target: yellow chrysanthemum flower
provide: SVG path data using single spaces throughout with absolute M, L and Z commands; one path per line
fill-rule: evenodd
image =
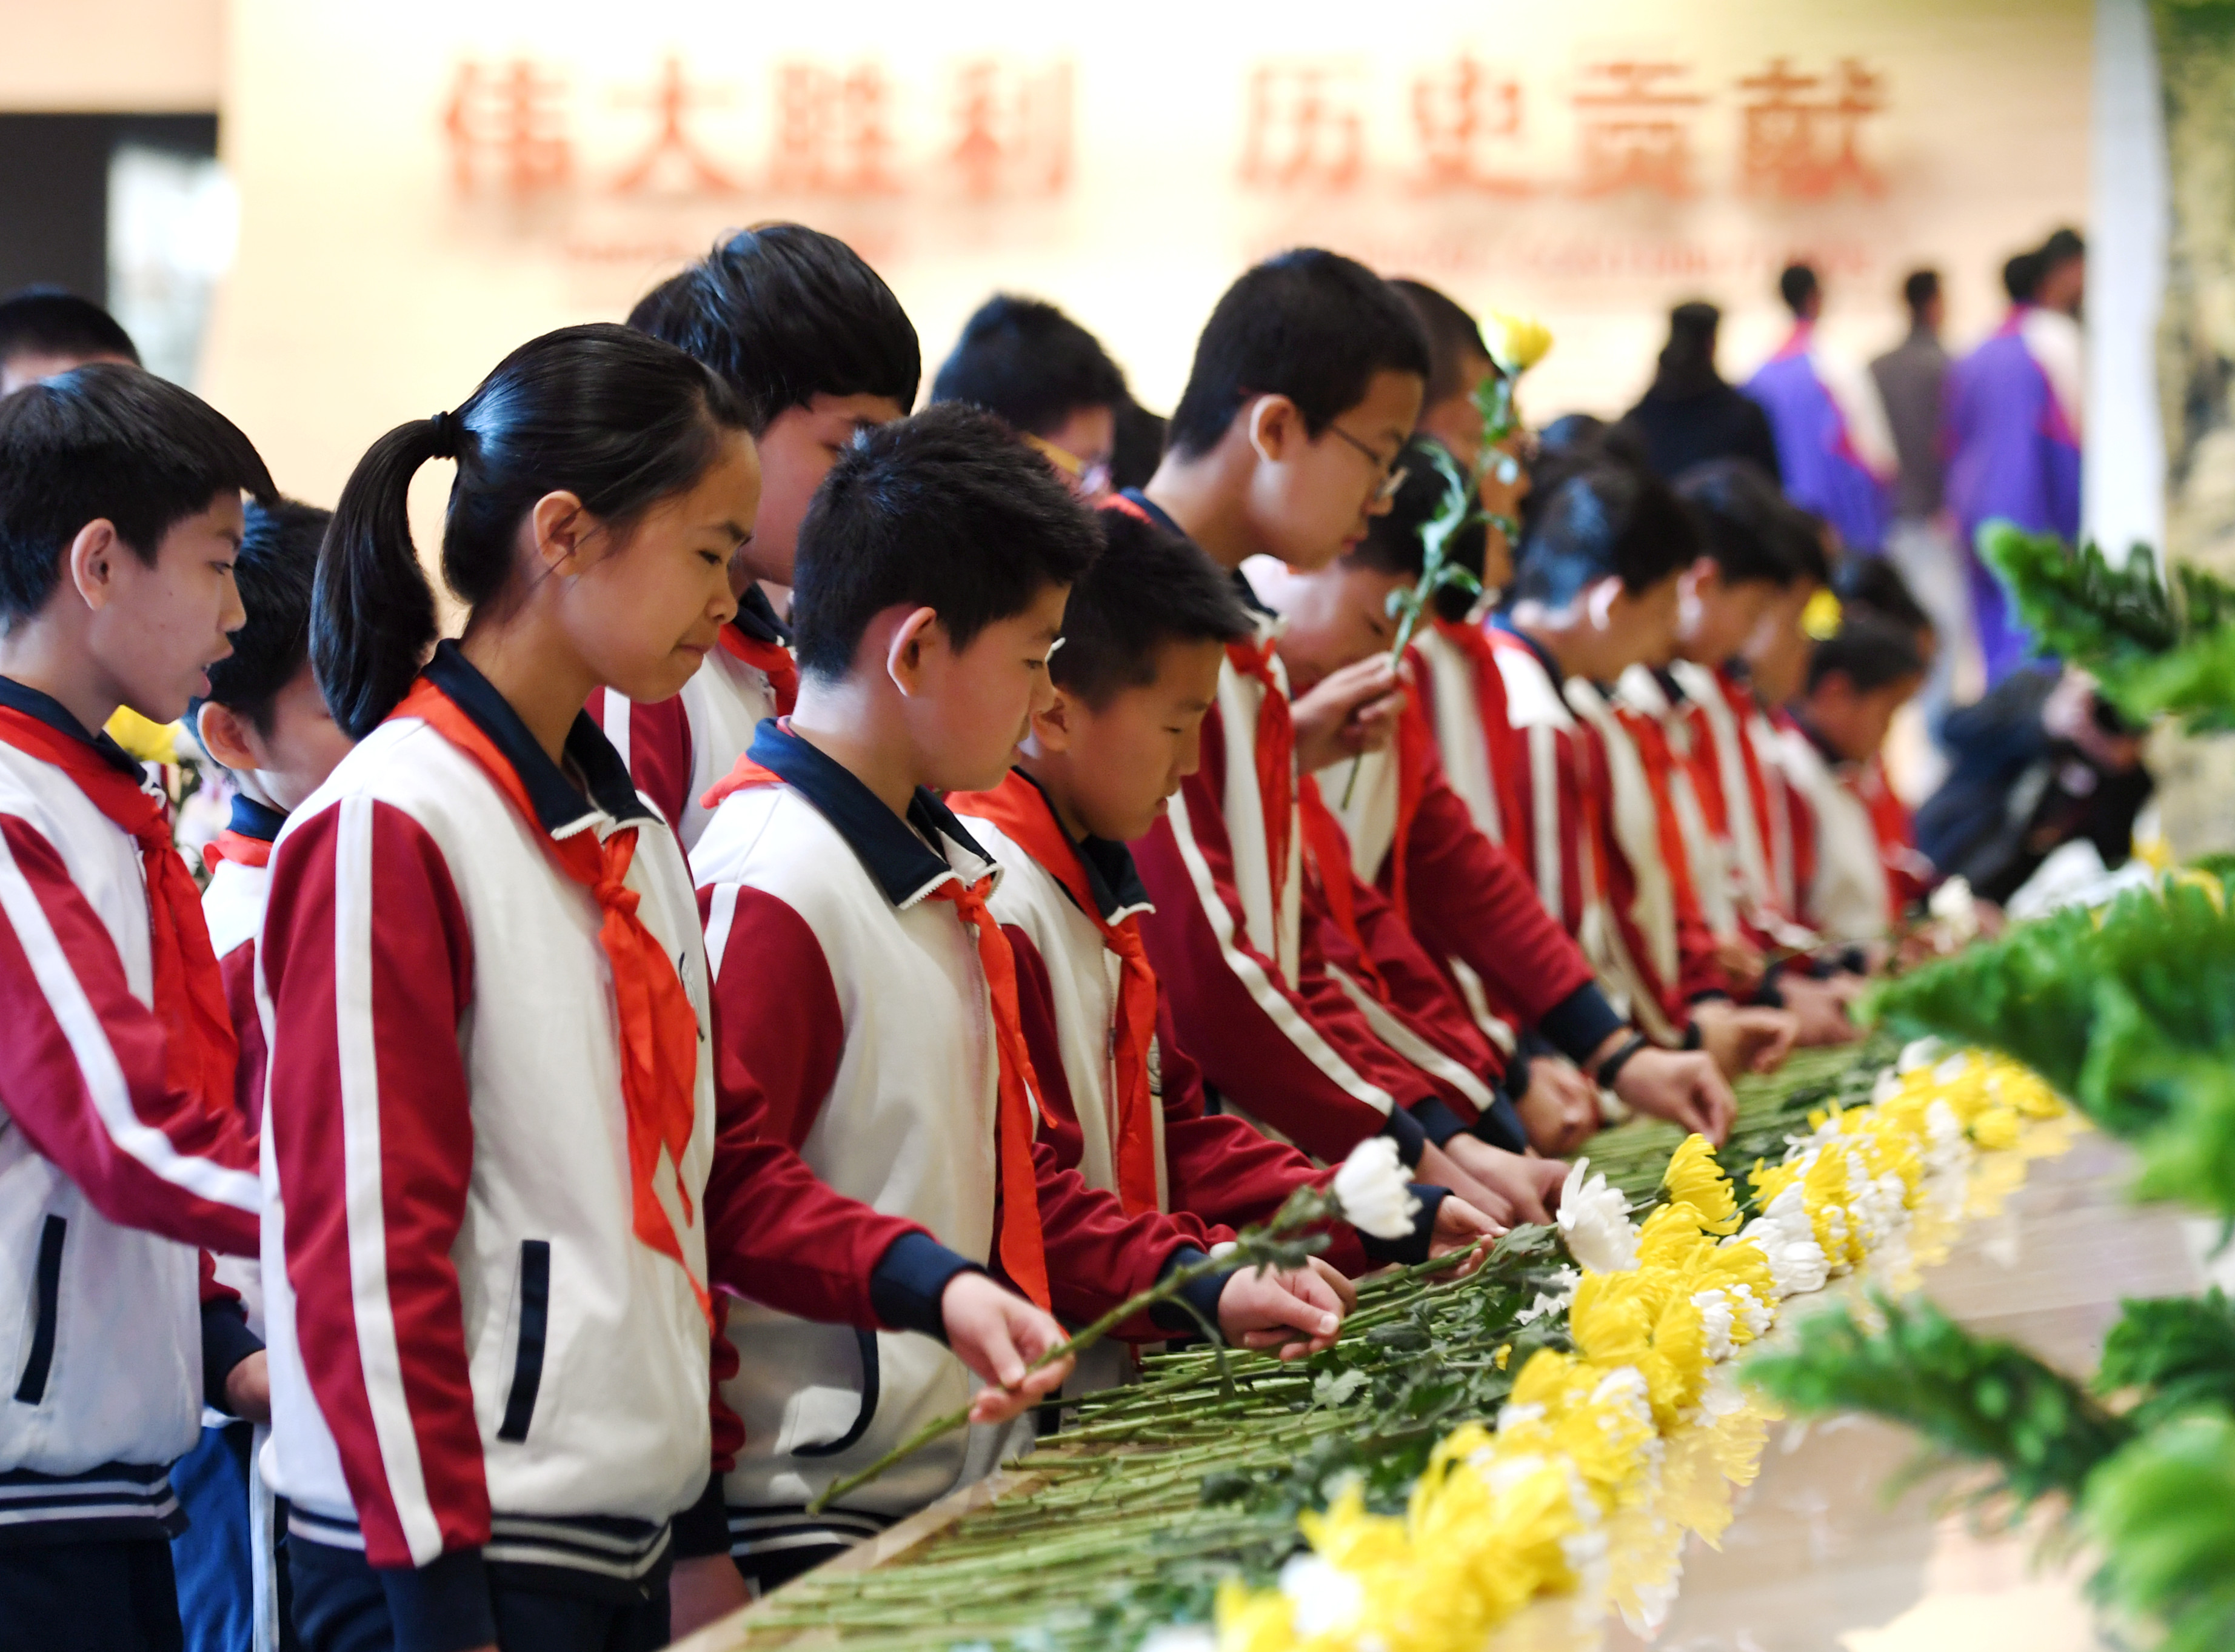
M 1483 337 L 1495 364 L 1510 377 L 1517 376 L 1534 366 L 1548 353 L 1555 340 L 1550 330 L 1539 320 L 1500 311 L 1491 311 L 1485 317 L 1482 325 Z
M 1702 1136 L 1689 1135 L 1672 1156 L 1662 1183 L 1673 1200 L 1688 1205 L 1699 1214 L 1701 1226 L 1710 1232 L 1724 1236 L 1736 1231 L 1742 1219 L 1730 1183 L 1714 1158 L 1712 1148 Z
M 181 724 L 157 724 L 127 707 L 120 707 L 105 725 L 105 731 L 132 757 L 143 763 L 174 764 L 180 760 L 180 740 L 183 731 Z

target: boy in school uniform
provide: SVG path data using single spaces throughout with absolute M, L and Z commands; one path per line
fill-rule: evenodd
M 209 878 L 201 899 L 240 1053 L 233 1102 L 251 1130 L 261 1125 L 266 1048 L 255 1001 L 255 951 L 270 882 L 271 849 L 290 810 L 322 783 L 351 744 L 326 707 L 308 661 L 309 616 L 318 549 L 331 513 L 285 499 L 271 505 L 250 502 L 234 573 L 247 621 L 233 636 L 233 652 L 210 668 L 208 690 L 188 705 L 187 721 L 206 753 L 227 771 L 236 790 L 228 825 L 202 851 Z M 295 1644 L 284 1584 L 284 1528 L 252 1459 L 253 1428 L 246 1422 L 206 1413 L 201 1443 L 173 1472 L 191 1525 L 173 1545 L 189 1652 L 225 1652 L 245 1644 L 259 1649 Z M 216 1281 L 241 1295 L 250 1333 L 260 1337 L 264 1329 L 259 1272 L 254 1261 L 227 1257 L 215 1263 Z
M 1104 547 L 1069 596 L 1062 647 L 1050 658 L 1053 701 L 1036 716 L 1017 764 L 995 789 L 948 798 L 962 824 L 1004 869 L 991 904 L 1019 959 L 1027 1044 L 1060 1117 L 1053 1137 L 1059 1158 L 1133 1212 L 1156 1209 L 1193 1218 L 1203 1243 L 1268 1218 L 1299 1183 L 1321 1184 L 1333 1174 L 1235 1118 L 1206 1110 L 1200 1071 L 1172 1037 L 1170 1006 L 1140 941 L 1139 916 L 1150 905 L 1126 845 L 1149 830 L 1199 757 L 1201 724 L 1214 699 L 1225 645 L 1250 633 L 1249 617 L 1216 568 L 1195 548 L 1122 501 L 1099 512 Z M 1469 1243 L 1494 1231 L 1487 1220 L 1440 1188 L 1415 1188 L 1422 1210 L 1409 1239 L 1384 1242 L 1339 1227 L 1324 1260 L 1347 1274 Z
M 196 1444 L 204 1400 L 239 1416 L 265 1413 L 267 1365 L 232 1295 L 212 1287 L 205 1250 L 253 1255 L 259 1208 L 253 1136 L 233 1106 L 238 1049 L 194 882 L 171 842 L 168 810 L 134 762 L 97 731 L 121 705 L 159 723 L 180 717 L 244 618 L 232 574 L 242 533 L 241 495 L 272 496 L 269 474 L 244 435 L 191 394 L 133 368 L 106 364 L 75 370 L 0 402 L 0 998 L 9 1033 L 0 1040 L 0 1154 L 12 1162 L 0 1199 L 0 1362 L 14 1387 L 0 1414 L 0 1622 L 42 1649 L 177 1648 L 181 1635 L 169 1542 L 182 1523 L 168 1468 Z
M 746 405 L 764 476 L 760 518 L 731 560 L 739 610 L 683 692 L 667 701 L 641 705 L 601 688 L 587 707 L 628 765 L 639 788 L 662 810 L 688 853 L 711 816 L 702 798 L 745 751 L 760 721 L 790 713 L 799 687 L 789 629 L 774 600 L 788 590 L 799 525 L 816 489 L 842 450 L 862 432 L 901 417 L 915 399 L 921 360 L 916 333 L 890 289 L 855 252 L 837 239 L 796 224 L 775 223 L 738 233 L 643 297 L 628 324 L 685 351 L 724 377 Z
M 1081 501 L 1092 504 L 1109 495 L 1119 410 L 1131 402 L 1124 374 L 1095 337 L 1051 303 L 1000 293 L 989 299 L 966 321 L 961 335 L 933 380 L 931 402 L 961 401 L 999 416 L 1045 457 Z
M 1137 501 L 1161 522 L 1189 535 L 1230 574 L 1260 616 L 1256 638 L 1229 650 L 1215 714 L 1204 724 L 1203 764 L 1135 854 L 1157 909 L 1142 925 L 1151 960 L 1170 986 L 1180 1036 L 1222 1098 L 1321 1158 L 1378 1130 L 1420 1150 L 1420 1178 L 1449 1185 L 1494 1216 L 1515 1178 L 1494 1148 L 1452 1126 L 1456 1110 L 1424 1071 L 1375 1037 L 1358 1004 L 1329 982 L 1326 958 L 1342 938 L 1306 901 L 1301 773 L 1335 767 L 1385 736 L 1404 698 L 1384 653 L 1334 672 L 1292 706 L 1274 617 L 1240 574 L 1243 563 L 1262 554 L 1301 573 L 1325 567 L 1355 547 L 1403 482 L 1393 471 L 1419 414 L 1429 359 L 1416 322 L 1380 277 L 1330 252 L 1288 253 L 1246 274 L 1222 300 L 1203 334 L 1163 464 Z M 1513 983 L 1515 1003 L 1632 1095 L 1674 1111 L 1696 1101 L 1727 1119 L 1729 1090 L 1703 1063 L 1637 1058 L 1622 1019 L 1582 972 Z M 1360 885 L 1369 913 L 1381 897 Z M 1531 1195 L 1525 1160 L 1517 1193 Z
M 1905 906 L 1904 893 L 1890 875 L 1868 792 L 1870 775 L 1897 710 L 1921 689 L 1927 667 L 1910 632 L 1882 614 L 1858 609 L 1812 650 L 1806 689 L 1790 705 L 1790 724 L 1783 731 L 1779 753 L 1796 806 L 1797 861 L 1808 870 L 1800 891 L 1802 919 L 1829 941 L 1854 944 L 1881 941 Z
M 1730 1006 L 1729 986 L 1691 895 L 1680 850 L 1673 857 L 1662 833 L 1665 810 L 1598 683 L 1611 683 L 1632 665 L 1669 659 L 1677 629 L 1679 575 L 1697 556 L 1697 529 L 1674 494 L 1642 470 L 1603 462 L 1587 466 L 1551 488 L 1525 542 L 1510 606 L 1491 637 L 1508 695 L 1501 766 L 1513 774 L 1522 808 L 1508 846 L 1534 875 L 1541 900 L 1578 941 L 1604 988 L 1627 1007 L 1645 1033 L 1662 1046 L 1705 1047 L 1729 1075 L 1779 1062 L 1796 1030 L 1782 1012 Z
M 1054 1164 L 1035 1135 L 1048 1119 L 1024 1037 L 1014 958 L 986 902 L 1000 870 L 936 795 L 998 784 L 1047 692 L 1045 659 L 1057 640 L 1067 588 L 1098 548 L 1094 526 L 1038 456 L 990 416 L 950 403 L 868 435 L 840 458 L 801 528 L 793 607 L 803 685 L 794 716 L 762 724 L 749 753 L 714 793 L 715 812 L 694 853 L 719 1026 L 717 1064 L 765 1096 L 770 1128 L 836 1191 L 921 1224 L 954 1251 L 996 1267 L 1016 1288 L 1067 1319 L 1091 1318 L 1200 1253 L 1183 1229 L 1152 1210 L 1132 1213 Z M 723 1391 L 746 1437 L 724 1484 L 735 1557 L 751 1583 L 770 1587 L 991 1469 L 1005 1439 L 983 1428 L 928 1447 L 816 1518 L 804 1511 L 813 1496 L 968 1397 L 969 1374 L 941 1348 L 739 1308 L 727 1327 L 742 1367 Z M 1317 1275 L 1250 1273 L 1211 1275 L 1188 1292 L 1195 1312 L 1235 1340 L 1295 1354 L 1326 1345 L 1340 1324 L 1338 1297 Z M 1185 1312 L 1163 1310 L 1148 1336 L 1196 1324 Z

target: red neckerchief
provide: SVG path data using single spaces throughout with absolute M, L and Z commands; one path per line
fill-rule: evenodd
M 1044 1309 L 1051 1301 L 1032 1147 L 1035 1095 L 1039 1089 L 1024 1035 L 1013 954 L 1007 938 L 986 906 L 990 877 L 973 886 L 965 885 L 958 875 L 929 891 L 927 898 L 950 901 L 974 937 L 991 1002 L 998 1054 L 997 1139 L 1001 1206 L 997 1251 L 1004 1273 L 1016 1288 Z M 712 810 L 734 792 L 784 783 L 780 777 L 745 755 L 728 775 L 705 794 L 701 805 Z
M 1276 651 L 1274 643 L 1236 640 L 1226 644 L 1227 659 L 1234 670 L 1257 681 L 1263 689 L 1255 731 L 1254 757 L 1265 832 L 1272 908 L 1276 916 L 1281 911 L 1292 848 L 1291 832 L 1299 795 L 1295 782 L 1294 737 L 1289 702 L 1273 666 Z
M 1353 869 L 1350 848 L 1345 829 L 1325 802 L 1314 777 L 1304 776 L 1299 786 L 1298 803 L 1308 866 L 1314 872 L 1331 921 L 1355 951 L 1358 969 L 1374 996 L 1386 1004 L 1391 998 L 1359 926 L 1352 886 Z
M 1113 1152 L 1119 1198 L 1128 1216 L 1159 1210 L 1155 1110 L 1149 1052 L 1156 1031 L 1157 983 L 1139 933 L 1138 914 L 1130 914 L 1113 925 L 1099 911 L 1081 857 L 1044 796 L 1030 781 L 1013 771 L 993 791 L 953 795 L 947 801 L 956 811 L 991 821 L 1059 882 L 1120 961 L 1118 999 L 1110 1039 L 1116 1072 Z
M 0 706 L 0 740 L 62 770 L 110 822 L 134 838 L 140 852 L 147 896 L 153 975 L 153 1009 L 166 1030 L 166 1079 L 174 1087 L 200 1096 L 212 1111 L 231 1109 L 239 1049 L 226 1004 L 223 980 L 203 916 L 199 889 L 172 839 L 168 805 L 102 757 L 92 746 L 12 707 Z
M 587 829 L 555 839 L 542 827 L 515 767 L 482 729 L 431 680 L 422 677 L 390 717 L 418 718 L 475 760 L 528 823 L 560 870 L 593 896 L 604 914 L 599 938 L 613 974 L 631 1176 L 633 1232 L 641 1242 L 682 1267 L 703 1309 L 712 1321 L 709 1291 L 690 1270 L 679 1233 L 655 1191 L 655 1177 L 664 1149 L 678 1170 L 676 1196 L 689 1220 L 691 1203 L 678 1174 L 695 1126 L 698 1020 L 664 945 L 637 916 L 640 896 L 624 882 L 638 845 L 638 827 L 623 827 L 601 841 Z
M 767 678 L 775 695 L 778 715 L 789 716 L 795 708 L 799 683 L 796 662 L 790 650 L 780 642 L 764 640 L 744 633 L 735 623 L 723 625 L 718 634 L 719 646 L 734 659 L 763 672 Z
M 202 849 L 201 855 L 206 872 L 213 873 L 218 863 L 229 861 L 251 868 L 263 868 L 268 864 L 273 849 L 273 841 L 257 837 L 228 828 L 222 830 Z

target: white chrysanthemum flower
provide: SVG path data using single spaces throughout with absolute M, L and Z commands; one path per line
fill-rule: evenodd
M 1217 1652 L 1217 1639 L 1215 1630 L 1206 1624 L 1163 1625 L 1150 1631 L 1138 1644 L 1137 1652 Z
M 1774 1311 L 1755 1295 L 1751 1286 L 1737 1282 L 1727 1288 L 1735 1311 L 1753 1337 L 1759 1338 L 1768 1331 L 1774 1321 Z
M 1541 1422 L 1546 1414 L 1546 1406 L 1539 1402 L 1508 1403 L 1499 1411 L 1496 1419 L 1496 1431 L 1504 1433 Z
M 1947 1057 L 1933 1068 L 1933 1078 L 1938 1083 L 1944 1085 L 1955 1084 L 1965 1076 L 1972 1065 L 1973 1059 L 1970 1052 L 1959 1050 Z
M 1721 1288 L 1711 1288 L 1694 1293 L 1690 1300 L 1701 1311 L 1707 1358 L 1714 1362 L 1729 1359 L 1736 1347 L 1731 1334 L 1737 1317 L 1731 1300 Z
M 1282 1566 L 1278 1581 L 1281 1590 L 1293 1604 L 1294 1628 L 1301 1638 L 1341 1634 L 1355 1624 L 1365 1603 L 1365 1590 L 1360 1579 L 1315 1554 L 1305 1553 L 1293 1557 Z
M 1589 1160 L 1583 1157 L 1571 1168 L 1563 1184 L 1557 1220 L 1563 1241 L 1573 1259 L 1584 1268 L 1601 1273 L 1623 1272 L 1636 1266 L 1638 1250 L 1638 1228 L 1629 1219 L 1629 1201 L 1620 1190 L 1609 1185 L 1603 1173 L 1587 1177 Z
M 1346 1220 L 1362 1232 L 1382 1240 L 1401 1239 L 1411 1234 L 1420 1210 L 1420 1201 L 1412 1194 L 1393 1138 L 1377 1134 L 1354 1147 L 1334 1177 L 1333 1190 Z
M 1805 1205 L 1802 1188 L 1797 1180 L 1780 1191 L 1765 1212 L 1750 1223 L 1739 1236 L 1740 1242 L 1758 1244 L 1767 1261 L 1776 1296 L 1782 1298 L 1823 1289 L 1831 1272 L 1827 1257 L 1816 1239 Z
M 1525 1326 L 1549 1314 L 1564 1310 L 1570 1303 L 1582 1276 L 1576 1268 L 1563 1267 L 1550 1276 L 1551 1289 L 1539 1291 L 1531 1303 L 1518 1313 L 1516 1321 L 1517 1325 Z
M 1700 1408 L 1707 1416 L 1718 1418 L 1735 1413 L 1747 1404 L 1747 1397 L 1739 1384 L 1736 1366 L 1727 1364 L 1712 1368 L 1700 1402 Z
M 1945 927 L 1951 940 L 1960 946 L 1976 937 L 1981 928 L 1975 896 L 1967 879 L 1957 875 L 1946 879 L 1929 895 L 1927 906 L 1930 915 Z
M 1929 1036 L 1911 1042 L 1904 1047 L 1897 1060 L 1894 1072 L 1904 1076 L 1918 1070 L 1933 1067 L 1945 1058 L 1948 1050 L 1944 1042 L 1937 1037 Z

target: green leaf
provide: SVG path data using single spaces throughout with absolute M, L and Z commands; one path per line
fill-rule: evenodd
M 1845 1305 L 1805 1318 L 1791 1348 L 1748 1360 L 1745 1378 L 1802 1412 L 1861 1411 L 1905 1425 L 1920 1433 L 1933 1451 L 1997 1470 L 2000 1485 L 2024 1504 L 2055 1491 L 2077 1497 L 2091 1471 L 2128 1438 L 2129 1425 L 2106 1410 L 2081 1386 L 2013 1343 L 1975 1336 L 1926 1301 L 1904 1305 L 1878 1295 L 1883 1328 L 1869 1331 Z
M 2140 1419 L 2208 1405 L 2235 1413 L 2235 1310 L 2218 1286 L 2202 1298 L 2137 1299 L 2124 1302 L 2122 1318 L 2109 1330 L 2094 1387 L 2106 1396 L 2131 1387 L 2147 1391 L 2133 1417 Z
M 2235 1642 L 2235 1422 L 2224 1414 L 2199 1413 L 2171 1420 L 2147 1432 L 2104 1464 L 2087 1485 L 2083 1518 L 2106 1552 L 2097 1584 L 2106 1596 L 2130 1613 L 2159 1620 L 2166 1632 L 2160 1652 L 2220 1652 Z

